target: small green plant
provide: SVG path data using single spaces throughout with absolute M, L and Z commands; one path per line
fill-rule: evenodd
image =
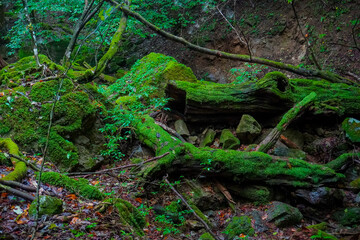
M 247 63 L 247 64 L 244 65 L 250 70 L 246 70 L 245 68 L 234 68 L 230 70 L 230 73 L 235 77 L 235 81 L 234 79 L 233 84 L 239 84 L 250 81 L 255 81 L 258 79 L 257 76 L 260 72 L 268 68 L 262 65 L 252 64 Z
M 337 238 L 321 230 L 318 230 L 318 232 L 310 237 L 310 239 L 317 239 L 321 240 L 326 239 L 336 240 Z
M 212 169 L 211 165 L 212 163 L 212 159 L 207 159 L 206 161 L 201 163 L 200 165 L 204 165 L 205 167 L 202 169 L 206 171 L 211 171 Z

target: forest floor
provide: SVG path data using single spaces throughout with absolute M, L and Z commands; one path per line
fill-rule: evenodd
M 104 212 L 99 211 L 99 207 L 101 202 L 97 201 L 84 199 L 73 194 L 62 188 L 41 184 L 40 193 L 58 197 L 65 202 L 64 213 L 51 217 L 43 218 L 39 221 L 35 239 L 131 239 L 132 234 L 122 225 L 118 223 L 118 217 L 115 209 L 109 208 Z M 166 223 L 154 213 L 154 209 L 157 205 L 166 206 L 178 200 L 175 194 L 164 184 L 159 183 L 159 192 L 148 192 L 139 186 L 139 179 L 133 178 L 130 170 L 119 172 L 111 171 L 106 174 L 91 174 L 83 176 L 93 185 L 98 187 L 109 196 L 121 198 L 130 202 L 139 209 L 146 218 L 148 224 L 144 230 L 145 234 L 144 239 L 197 239 L 206 230 L 195 219 L 191 211 L 184 214 L 184 221 L 176 227 L 182 231 L 177 233 L 175 227 Z M 238 239 L 290 239 L 294 240 L 307 239 L 316 234 L 305 226 L 317 223 L 305 218 L 301 224 L 288 228 L 279 229 L 272 223 L 266 221 L 267 216 L 266 212 L 269 205 L 258 205 L 238 202 L 235 207 L 236 213 L 229 207 L 225 206 L 221 209 L 205 212 L 205 214 L 211 215 L 212 230 L 222 239 L 224 229 L 234 215 L 250 215 L 253 211 L 257 211 L 263 219 L 258 222 L 251 222 L 255 230 L 255 237 L 250 237 L 241 234 Z M 0 231 L 1 239 L 30 239 L 37 223 L 27 215 L 30 203 L 20 198 L 4 192 L 0 195 Z M 36 187 L 37 180 L 32 170 L 28 170 L 27 178 L 23 180 L 24 184 Z M 26 155 L 39 164 L 43 160 L 41 156 Z M 13 170 L 8 167 L 0 167 L 0 175 Z M 50 170 L 57 171 L 53 165 L 46 163 L 46 167 Z M 129 163 L 125 161 L 118 164 L 106 167 L 116 167 Z M 183 182 L 179 181 L 175 183 L 178 187 Z

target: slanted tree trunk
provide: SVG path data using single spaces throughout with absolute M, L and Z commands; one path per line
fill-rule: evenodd
M 96 12 L 100 9 L 105 1 L 101 1 L 98 5 L 94 5 L 95 1 L 96 0 L 92 0 L 89 4 L 86 0 L 85 3 L 84 9 L 81 16 L 77 22 L 74 29 L 72 37 L 70 40 L 65 52 L 63 60 L 63 65 L 66 66 L 68 62 L 69 61 L 74 48 L 78 37 L 81 31 L 89 20 L 94 16 Z
M 360 85 L 360 84 L 351 80 L 336 74 L 327 71 L 311 69 L 306 69 L 289 64 L 284 63 L 262 58 L 246 55 L 234 54 L 217 50 L 210 49 L 193 44 L 181 37 L 176 36 L 170 33 L 165 31 L 153 24 L 149 22 L 143 17 L 139 14 L 131 10 L 125 5 L 120 5 L 121 11 L 136 19 L 158 34 L 170 40 L 180 43 L 184 45 L 190 49 L 203 53 L 216 56 L 222 58 L 238 61 L 261 64 L 284 70 L 307 77 L 325 79 L 332 82 L 341 82 L 350 83 L 356 85 Z M 117 2 L 113 0 L 106 0 L 111 3 L 120 6 Z

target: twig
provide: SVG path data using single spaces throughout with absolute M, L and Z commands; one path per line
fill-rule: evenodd
M 16 155 L 8 153 L 5 153 L 5 157 L 7 154 L 8 156 L 16 159 L 25 163 L 29 166 L 34 170 L 36 171 L 40 171 L 40 167 L 39 169 L 35 164 L 30 162 L 31 161 L 28 161 Z
M 175 194 L 179 197 L 189 210 L 191 210 L 194 216 L 203 224 L 206 229 L 216 240 L 220 240 L 220 238 L 213 232 L 212 231 L 206 222 L 200 217 L 199 217 L 193 209 L 184 198 L 171 184 L 168 180 L 167 175 L 163 177 L 164 180 Z
M 162 123 L 157 121 L 154 122 L 165 130 L 181 140 L 182 142 L 186 142 L 184 138 L 174 130 Z
M 0 183 L 7 186 L 12 187 L 17 187 L 27 191 L 34 192 L 36 192 L 36 188 L 26 185 L 20 183 L 15 181 L 5 181 L 0 179 Z
M 165 153 L 159 156 L 154 157 L 143 162 L 138 164 L 131 164 L 125 165 L 118 167 L 107 169 L 102 170 L 95 172 L 76 172 L 65 174 L 68 176 L 84 175 L 97 174 L 101 174 L 106 173 L 110 171 L 122 169 L 135 167 L 139 167 L 143 165 L 144 164 L 154 161 L 155 161 L 164 157 L 168 155 L 170 153 L 168 152 Z
M 0 188 L 3 189 L 8 192 L 15 195 L 23 198 L 27 200 L 32 201 L 36 198 L 31 195 L 26 193 L 10 187 L 8 186 L 6 186 L 2 184 L 0 184 Z

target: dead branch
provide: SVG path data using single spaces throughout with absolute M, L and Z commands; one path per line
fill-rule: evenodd
M 26 191 L 32 192 L 36 192 L 36 188 L 35 188 L 31 186 L 25 185 L 18 182 L 13 181 L 9 181 L 1 180 L 0 178 L 0 183 L 7 186 L 12 187 L 17 187 L 22 189 Z
M 26 193 L 10 187 L 2 184 L 0 184 L 0 189 L 2 189 L 12 194 L 23 198 L 27 200 L 32 201 L 36 198 L 35 197 L 31 195 Z
M 183 142 L 186 142 L 184 138 L 174 130 L 162 123 L 157 121 L 154 122 L 161 127 L 166 131 L 178 138 Z
M 179 197 L 189 210 L 191 210 L 194 216 L 203 224 L 206 229 L 216 240 L 220 240 L 220 238 L 213 232 L 212 231 L 206 222 L 200 217 L 199 217 L 193 209 L 188 203 L 182 195 L 173 187 L 169 181 L 168 182 L 167 176 L 164 176 L 163 178 L 164 180 L 175 194 Z

